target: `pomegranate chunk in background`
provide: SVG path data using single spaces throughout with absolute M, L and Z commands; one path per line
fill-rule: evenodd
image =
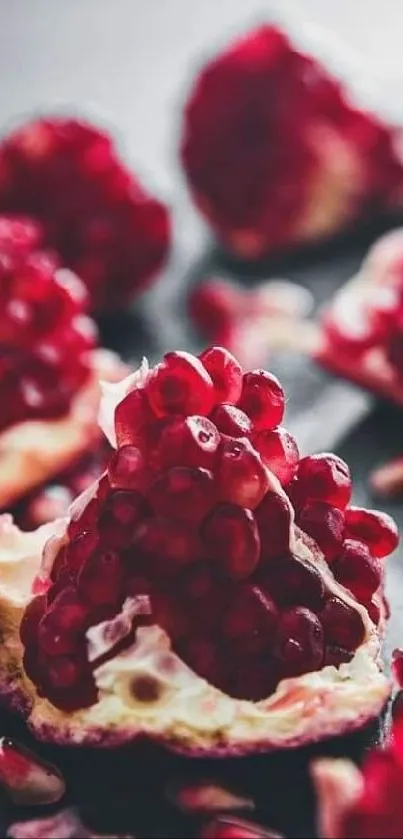
M 20 126 L 2 140 L 0 147 L 0 213 L 29 215 L 42 226 L 44 245 L 55 250 L 62 262 L 80 275 L 88 288 L 92 309 L 99 311 L 123 308 L 131 297 L 148 286 L 166 259 L 170 242 L 170 222 L 167 208 L 148 193 L 122 161 L 111 137 L 102 130 L 83 120 L 50 115 L 36 118 Z
M 228 250 L 243 258 L 259 258 L 273 250 L 331 236 L 369 213 L 387 209 L 400 199 L 403 170 L 396 146 L 397 132 L 351 102 L 349 94 L 318 60 L 300 51 L 280 29 L 272 25 L 264 25 L 239 39 L 206 64 L 195 81 L 185 107 L 180 153 L 192 196 L 218 238 Z
M 9 797 L 15 804 L 23 806 L 44 805 L 55 803 L 61 799 L 65 792 L 65 783 L 59 771 L 53 766 L 45 762 L 29 750 L 15 742 L 3 737 L 0 741 L 0 784 L 6 791 Z

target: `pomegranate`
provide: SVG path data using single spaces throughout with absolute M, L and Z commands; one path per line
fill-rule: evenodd
M 315 359 L 333 372 L 355 382 L 376 394 L 403 405 L 403 355 L 402 350 L 403 318 L 403 230 L 396 230 L 381 237 L 370 249 L 357 275 L 347 282 L 337 293 L 324 312 L 319 328 L 310 348 Z M 388 493 L 389 482 L 393 493 L 395 484 L 400 487 L 399 475 L 380 472 L 379 491 Z M 374 487 L 378 490 L 378 475 L 374 479 Z
M 382 210 L 397 202 L 402 182 L 402 164 L 395 146 L 396 132 L 375 116 L 360 109 L 350 101 L 348 92 L 319 61 L 298 49 L 277 26 L 264 25 L 242 37 L 210 61 L 202 70 L 195 82 L 185 107 L 180 154 L 191 192 L 196 204 L 226 248 L 243 258 L 258 258 L 275 249 L 330 236 L 372 211 Z
M 62 263 L 78 273 L 88 287 L 92 308 L 99 311 L 122 308 L 133 295 L 148 286 L 167 256 L 170 237 L 169 215 L 165 206 L 146 192 L 137 179 L 122 162 L 110 136 L 84 120 L 51 115 L 35 118 L 17 128 L 0 143 L 0 212 L 11 214 L 27 214 L 42 225 L 44 243 L 58 253 Z
M 280 382 L 265 370 L 243 371 L 228 351 L 215 346 L 198 357 L 171 351 L 151 371 L 146 364 L 120 384 L 106 386 L 99 416 L 114 451 L 104 476 L 72 504 L 69 517 L 27 535 L 18 530 L 7 515 L 0 523 L 0 625 L 6 636 L 0 655 L 0 681 L 8 701 L 28 715 L 29 725 L 38 736 L 50 740 L 116 744 L 145 736 L 160 740 L 173 749 L 192 754 L 244 753 L 298 745 L 360 726 L 379 712 L 389 692 L 389 683 L 379 669 L 379 644 L 385 623 L 384 564 L 377 559 L 397 544 L 393 520 L 349 505 L 350 477 L 346 463 L 329 453 L 295 462 L 297 448 L 292 446 L 292 479 L 284 487 L 254 446 L 254 440 L 275 432 L 283 418 L 285 397 Z M 213 420 L 219 418 L 243 423 L 242 438 L 221 431 Z M 276 449 L 276 470 L 289 475 L 289 450 L 284 446 Z M 370 616 L 377 605 L 379 624 L 375 625 Z

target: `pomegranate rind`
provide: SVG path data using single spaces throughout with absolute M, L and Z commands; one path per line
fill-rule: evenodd
M 384 347 L 378 346 L 371 349 L 358 358 L 352 357 L 348 350 L 344 351 L 339 345 L 335 346 L 324 325 L 317 332 L 310 348 L 311 354 L 315 360 L 335 375 L 345 378 L 376 395 L 392 401 L 401 406 L 403 405 L 403 385 L 397 380 L 395 372 L 388 361 Z M 364 304 L 370 297 L 372 290 L 389 284 L 393 260 L 403 259 L 403 229 L 397 229 L 379 239 L 372 247 L 363 261 L 358 273 L 349 280 L 344 285 L 336 294 L 327 310 L 327 315 L 333 318 L 337 328 L 337 309 L 341 305 L 347 310 Z
M 98 349 L 92 353 L 92 368 L 86 384 L 76 395 L 66 416 L 56 420 L 31 420 L 12 426 L 0 434 L 0 509 L 8 508 L 35 487 L 45 483 L 53 476 L 64 470 L 77 458 L 100 440 L 102 435 L 97 422 L 99 402 L 99 377 L 114 381 L 120 378 L 128 370 L 117 355 L 106 350 Z
M 320 567 L 327 585 L 361 614 L 366 637 L 351 662 L 282 681 L 270 697 L 257 703 L 231 698 L 209 684 L 186 666 L 173 651 L 169 637 L 157 626 L 139 628 L 131 647 L 98 667 L 94 672 L 99 692 L 98 702 L 89 709 L 65 713 L 37 694 L 36 689 L 23 670 L 23 649 L 19 637 L 19 625 L 25 608 L 31 597 L 32 584 L 41 570 L 43 550 L 47 542 L 45 562 L 49 563 L 66 539 L 67 520 L 60 520 L 29 534 L 23 533 L 14 525 L 10 516 L 0 517 L 0 626 L 4 637 L 0 652 L 0 689 L 5 705 L 23 713 L 30 728 L 39 739 L 62 744 L 101 746 L 116 746 L 141 738 L 149 738 L 175 751 L 193 756 L 200 755 L 223 756 L 292 748 L 359 729 L 379 714 L 390 693 L 390 683 L 380 670 L 380 646 L 384 625 L 384 618 L 377 631 L 367 613 L 334 579 L 315 543 L 300 531 L 296 530 L 295 549 L 297 554 Z M 155 679 L 155 688 L 153 700 L 136 699 L 135 688 L 137 676 Z M 384 616 L 383 600 L 380 594 L 381 611 Z

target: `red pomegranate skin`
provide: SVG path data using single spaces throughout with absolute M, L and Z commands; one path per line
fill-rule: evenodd
M 215 233 L 228 249 L 243 257 L 258 258 L 273 250 L 296 244 L 299 238 L 299 226 L 306 216 L 314 189 L 322 173 L 323 161 L 312 139 L 316 131 L 322 132 L 322 144 L 328 131 L 342 138 L 359 160 L 359 183 L 351 205 L 337 224 L 342 227 L 370 210 L 377 211 L 389 203 L 402 180 L 402 169 L 394 147 L 394 132 L 374 116 L 353 106 L 340 82 L 331 76 L 320 62 L 298 50 L 281 30 L 271 25 L 263 25 L 230 45 L 204 66 L 195 81 L 185 106 L 180 153 L 182 163 L 193 198 Z M 311 238 L 321 234 L 312 228 Z
M 166 259 L 170 243 L 170 217 L 167 207 L 147 191 L 122 161 L 111 137 L 101 129 L 87 121 L 70 117 L 48 115 L 35 118 L 16 128 L 0 143 L 0 213 L 27 215 L 42 225 L 45 245 L 57 252 L 62 263 L 78 273 L 89 289 L 92 310 L 107 311 L 121 308 L 134 296 L 150 285 Z

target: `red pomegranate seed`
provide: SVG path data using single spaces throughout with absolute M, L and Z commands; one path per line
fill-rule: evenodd
M 261 554 L 262 562 L 268 562 L 278 557 L 282 557 L 288 553 L 290 545 L 291 511 L 288 500 L 274 492 L 267 492 L 262 501 L 255 511 L 255 515 L 259 530 L 261 546 Z
M 276 476 L 282 485 L 286 485 L 291 481 L 295 474 L 299 458 L 299 452 L 297 444 L 294 438 L 286 429 L 281 427 L 271 430 L 263 430 L 258 432 L 252 436 L 252 443 L 258 452 L 262 460 L 265 464 Z
M 259 456 L 247 438 L 235 439 L 224 436 L 218 454 L 216 467 L 217 493 L 222 501 L 236 504 L 242 507 L 247 507 L 253 510 L 259 505 L 268 489 L 269 483 L 269 477 L 266 469 Z
M 68 526 L 68 534 L 71 540 L 80 534 L 83 530 L 92 531 L 96 525 L 97 520 L 100 508 L 98 497 L 94 497 L 88 502 L 84 509 L 79 515 L 73 514 Z M 107 481 L 108 490 L 109 488 L 109 482 Z
M 392 659 L 392 671 L 394 678 L 396 682 L 399 687 L 403 687 L 403 650 L 399 649 L 393 650 Z
M 252 432 L 252 422 L 246 414 L 238 408 L 230 404 L 221 403 L 216 407 L 212 413 L 211 418 L 214 422 L 216 426 L 221 433 L 235 438 L 246 437 Z
M 200 563 L 189 569 L 181 578 L 180 598 L 186 607 L 193 626 L 198 635 L 205 637 L 215 636 L 223 613 L 232 595 L 232 588 L 227 579 L 219 574 L 216 565 Z
M 0 784 L 6 791 L 13 803 L 22 806 L 38 806 L 53 804 L 60 800 L 65 793 L 66 785 L 58 769 L 54 766 L 44 761 L 31 751 L 13 740 L 3 737 L 0 741 Z
M 275 659 L 271 658 L 266 649 L 264 652 L 251 655 L 247 653 L 247 657 L 235 661 L 233 669 L 228 676 L 228 686 L 227 690 L 230 695 L 236 698 L 255 702 L 266 698 L 272 694 L 276 688 L 279 680 L 279 666 Z
M 324 664 L 328 666 L 333 666 L 338 667 L 342 664 L 350 661 L 353 656 L 352 652 L 341 647 L 334 645 L 327 645 L 325 652 L 325 659 Z
M 283 675 L 293 676 L 319 669 L 323 665 L 324 649 L 323 629 L 319 618 L 307 608 L 298 606 L 287 611 L 282 614 L 276 630 L 273 645 L 273 651 L 281 666 Z
M 381 580 L 382 571 L 380 561 L 371 555 L 368 547 L 361 542 L 351 539 L 344 540 L 342 551 L 332 565 L 333 572 L 337 580 L 352 592 L 359 602 L 366 604 L 370 601 L 373 594 L 379 587 Z
M 152 411 L 144 388 L 134 388 L 117 406 L 115 412 L 115 429 L 118 448 L 128 445 L 135 445 L 143 451 L 146 449 L 149 441 L 149 432 L 151 424 L 155 420 L 155 416 Z
M 138 530 L 133 545 L 133 555 L 151 563 L 153 574 L 160 575 L 164 578 L 174 577 L 196 561 L 199 555 L 199 547 L 197 537 L 193 529 L 189 523 L 164 517 L 155 517 L 142 524 Z
M 308 561 L 292 554 L 288 554 L 272 562 L 266 566 L 262 572 L 262 584 L 281 606 L 290 606 L 299 605 L 306 606 L 316 611 L 320 608 L 324 601 L 325 593 L 325 588 L 322 576 L 318 568 Z
M 215 340 L 229 329 L 234 321 L 238 318 L 242 304 L 242 295 L 233 283 L 220 278 L 212 278 L 202 280 L 200 285 L 190 291 L 188 299 L 188 313 L 195 326 L 201 331 L 203 335 Z
M 183 638 L 188 636 L 189 630 L 188 621 L 180 602 L 171 594 L 167 592 L 153 591 L 151 595 L 152 618 L 155 619 L 156 623 L 164 629 L 172 641 L 178 641 Z
M 220 443 L 220 435 L 214 423 L 208 418 L 196 415 L 174 420 L 163 429 L 156 454 L 156 460 L 160 468 L 172 466 L 190 466 L 213 469 Z
M 207 513 L 215 501 L 215 487 L 212 473 L 205 469 L 177 466 L 162 472 L 156 479 L 150 488 L 148 495 L 149 502 L 157 515 L 183 519 L 194 522 L 199 522 Z
M 394 723 L 399 722 L 400 723 L 403 718 L 403 692 L 401 689 L 394 698 L 392 705 L 392 718 Z
M 213 641 L 202 638 L 188 638 L 181 646 L 180 652 L 183 659 L 197 674 L 213 685 L 219 684 L 222 680 L 223 672 L 223 665 L 217 648 L 217 644 Z
M 98 544 L 98 533 L 94 530 L 83 530 L 77 533 L 67 547 L 66 558 L 66 563 L 71 571 L 78 571 L 89 557 L 97 550 Z
M 123 568 L 121 560 L 118 553 L 111 551 L 100 554 L 95 554 L 86 561 L 79 574 L 77 580 L 77 590 L 82 599 L 91 606 L 117 606 L 121 598 L 123 582 Z
M 313 501 L 308 503 L 298 511 L 296 520 L 299 527 L 314 539 L 323 553 L 327 561 L 331 562 L 340 552 L 343 542 L 345 525 L 344 512 L 333 506 L 327 503 L 318 501 Z
M 379 602 L 377 602 L 375 598 L 372 598 L 370 602 L 367 606 L 369 616 L 372 622 L 377 626 L 379 625 L 381 617 L 381 610 Z
M 203 827 L 199 835 L 200 839 L 282 839 L 281 835 L 271 830 L 266 830 L 263 826 L 246 821 L 224 817 L 214 821 Z
M 242 389 L 242 370 L 241 366 L 234 356 L 227 350 L 221 347 L 211 347 L 203 352 L 199 357 L 205 368 L 209 374 L 213 382 L 215 391 L 215 402 L 220 403 L 232 403 L 234 406 L 238 401 L 241 395 Z
M 204 521 L 201 532 L 202 540 L 208 554 L 232 579 L 237 580 L 249 577 L 257 567 L 260 553 L 260 544 L 259 533 L 252 511 L 233 504 L 218 504 Z
M 272 640 L 278 620 L 278 610 L 273 600 L 257 585 L 245 585 L 234 594 L 228 607 L 224 613 L 221 626 L 223 635 L 231 642 L 238 654 L 245 655 L 262 651 L 268 648 Z
M 118 490 L 110 493 L 98 523 L 100 541 L 103 547 L 112 550 L 123 548 L 129 543 L 136 529 L 151 513 L 149 504 L 141 494 L 134 491 Z
M 382 558 L 388 555 L 395 550 L 399 542 L 399 536 L 397 527 L 392 517 L 385 513 L 374 510 L 367 510 L 363 508 L 353 506 L 346 509 L 346 537 L 359 540 L 367 544 L 372 555 L 376 557 Z
M 340 458 L 333 454 L 325 453 L 306 457 L 299 461 L 296 478 L 292 485 L 292 499 L 297 508 L 304 506 L 308 502 L 316 500 L 326 503 L 343 510 L 349 502 L 351 495 L 351 480 L 350 471 L 346 463 Z
M 146 481 L 147 472 L 145 459 L 142 453 L 136 446 L 130 445 L 125 445 L 114 453 L 109 463 L 108 470 L 108 476 L 111 487 L 118 489 L 141 489 L 144 485 Z
M 41 620 L 38 629 L 38 643 L 42 651 L 48 656 L 69 654 L 76 649 L 77 641 L 85 628 L 87 617 L 84 605 L 80 602 L 73 588 L 65 588 L 53 601 L 49 610 Z
M 363 641 L 365 637 L 365 628 L 360 615 L 351 606 L 335 596 L 331 596 L 327 601 L 323 610 L 320 616 L 324 631 L 327 644 L 339 646 L 347 650 L 355 650 Z
M 24 646 L 28 646 L 36 636 L 38 626 L 46 610 L 46 596 L 42 595 L 34 598 L 27 606 L 20 624 L 19 633 L 21 642 Z
M 256 429 L 273 429 L 281 423 L 284 414 L 285 400 L 283 388 L 276 377 L 264 370 L 259 370 L 244 374 L 243 378 L 242 393 L 239 402 L 239 406 L 252 420 Z
M 47 677 L 52 686 L 57 689 L 62 689 L 71 688 L 78 684 L 84 669 L 84 663 L 83 659 L 72 656 L 56 656 L 51 658 L 47 671 Z
M 214 388 L 212 380 L 202 363 L 199 359 L 187 352 L 170 352 L 165 355 L 163 361 L 154 368 L 148 380 L 146 388 L 150 404 L 157 416 L 162 417 L 171 414 L 189 415 L 194 414 L 209 414 L 214 402 Z

